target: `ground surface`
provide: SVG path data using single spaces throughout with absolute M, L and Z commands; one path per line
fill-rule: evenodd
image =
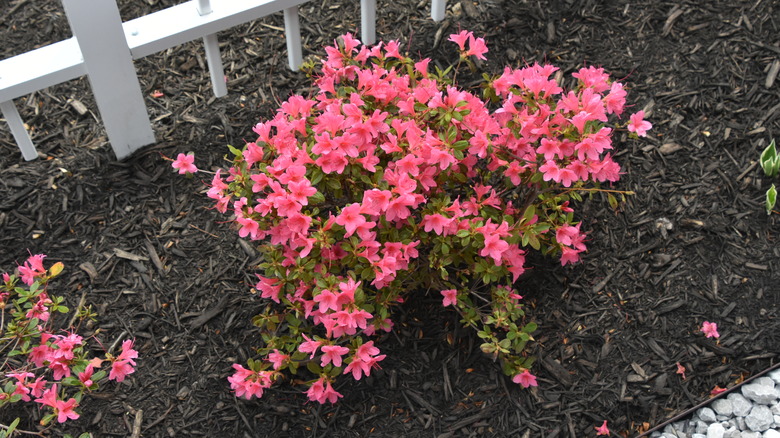
M 522 390 L 502 376 L 497 366 L 476 350 L 474 335 L 458 329 L 452 346 L 446 338 L 458 320 L 440 307 L 437 297 L 414 296 L 397 316 L 397 332 L 380 340 L 388 356 L 381 371 L 359 383 L 340 382 L 344 399 L 335 406 L 311 405 L 296 388 L 284 383 L 258 401 L 237 400 L 226 382 L 233 362 L 251 357 L 259 339 L 249 320 L 261 304 L 249 292 L 256 256 L 210 207 L 200 179 L 184 180 L 161 157 L 194 150 L 203 169 L 221 165 L 226 145 L 254 139 L 250 127 L 273 113 L 278 99 L 306 90 L 305 76 L 287 70 L 281 13 L 221 35 L 230 95 L 213 100 L 200 46 L 192 43 L 136 62 L 158 142 L 123 162 L 116 162 L 106 142 L 86 80 L 73 81 L 16 101 L 43 159 L 24 163 L 5 125 L 0 130 L 0 268 L 11 269 L 32 251 L 66 263 L 66 277 L 56 287 L 74 306 L 83 293 L 99 312 L 100 339 L 109 345 L 119 337 L 135 337 L 141 357 L 135 377 L 85 401 L 83 417 L 61 431 L 92 431 L 97 436 L 130 436 L 135 413 L 142 410 L 142 436 L 409 437 L 466 436 L 579 437 L 596 435 L 593 427 L 606 419 L 615 434 L 630 437 L 705 399 L 716 385 L 727 387 L 776 363 L 780 352 L 779 215 L 766 216 L 761 202 L 769 184 L 755 160 L 780 126 L 780 6 L 769 0 L 692 2 L 684 1 L 450 1 L 445 23 L 431 21 L 427 1 L 378 1 L 377 28 L 380 38 L 409 41 L 409 49 L 445 66 L 453 57 L 446 35 L 463 28 L 485 36 L 491 49 L 486 69 L 497 74 L 503 65 L 548 60 L 569 74 L 584 64 L 601 66 L 625 82 L 635 109 L 645 109 L 654 126 L 651 137 L 640 142 L 617 136 L 618 158 L 625 173 L 617 188 L 637 191 L 617 213 L 595 198 L 578 209 L 590 237 L 589 252 L 580 265 L 568 269 L 536 257 L 531 272 L 518 284 L 539 327 L 532 351 L 541 359 L 533 371 L 540 377 L 537 390 Z M 0 56 L 6 57 L 70 36 L 59 1 L 14 1 L 0 3 Z M 359 25 L 358 2 L 320 0 L 305 4 L 300 11 L 306 54 L 319 55 L 323 44 Z M 119 0 L 124 20 L 169 6 L 169 0 Z M 718 346 L 696 331 L 703 320 L 718 322 L 722 336 Z M 36 408 L 25 414 L 24 429 L 36 430 Z M 90 111 L 81 116 L 68 99 L 82 101 Z M 675 373 L 677 361 L 688 369 L 686 381 Z M 161 90 L 165 97 L 149 97 L 154 90 Z

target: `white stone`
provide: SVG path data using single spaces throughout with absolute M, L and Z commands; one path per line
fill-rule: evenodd
M 773 415 L 780 415 L 780 403 L 774 403 L 770 408 L 771 412 L 772 410 Z
M 762 438 L 762 436 L 760 433 L 751 431 L 745 431 L 743 430 L 742 434 L 742 438 Z
M 777 399 L 777 392 L 774 387 L 774 382 L 768 378 L 761 380 L 765 378 L 759 378 L 753 383 L 743 386 L 742 393 L 745 397 L 759 404 L 769 405 Z
M 708 428 L 706 438 L 723 438 L 725 433 L 724 427 L 719 423 L 711 423 Z
M 750 411 L 752 407 L 752 403 L 742 395 L 736 392 L 734 393 L 730 393 L 726 398 L 731 402 L 732 408 L 732 414 L 737 417 L 742 416 L 746 416 Z
M 691 435 L 691 438 L 706 438 L 706 435 L 697 433 L 695 433 Z
M 752 383 L 757 383 L 762 385 L 773 386 L 774 386 L 774 379 L 771 379 L 773 378 L 767 376 L 763 376 L 763 377 L 756 378 Z
M 735 427 L 731 427 L 726 430 L 724 434 L 724 438 L 742 438 L 741 432 Z
M 703 421 L 697 419 L 695 427 L 695 432 L 702 435 L 706 434 L 708 424 Z
M 774 419 L 775 426 L 780 425 L 780 415 L 774 414 L 773 417 L 773 421 Z
M 687 438 L 687 434 L 684 433 L 684 423 L 680 422 L 676 423 L 667 425 L 664 429 L 663 438 Z
M 745 423 L 744 417 L 736 417 L 735 422 L 736 420 L 737 428 L 743 431 L 744 431 L 748 428 L 747 427 Z
M 746 425 L 751 431 L 762 432 L 766 430 L 770 427 L 774 420 L 770 410 L 767 406 L 761 405 L 757 405 L 752 408 L 750 413 L 745 418 Z
M 698 415 L 701 420 L 702 421 L 706 423 L 712 423 L 716 421 L 716 416 L 714 411 L 708 407 L 703 407 L 698 411 Z
M 780 438 L 780 431 L 779 431 L 772 429 L 768 429 L 770 430 L 765 431 L 762 436 L 764 438 Z
M 732 415 L 733 409 L 731 401 L 727 399 L 717 399 L 710 404 L 711 408 L 719 415 L 728 417 Z
M 775 370 L 768 374 L 768 377 L 772 379 L 775 383 L 775 384 L 780 385 L 780 369 L 776 370 Z

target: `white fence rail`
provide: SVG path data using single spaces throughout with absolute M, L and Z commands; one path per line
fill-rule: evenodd
M 62 0 L 74 37 L 0 61 L 0 109 L 25 159 L 32 160 L 38 156 L 13 99 L 87 74 L 110 143 L 118 159 L 123 159 L 141 147 L 156 142 L 134 66 L 132 61 L 202 37 L 215 96 L 222 98 L 227 92 L 216 33 L 283 10 L 289 65 L 291 69 L 300 68 L 302 55 L 298 8 L 305 0 L 194 0 L 122 23 L 116 3 L 108 0 Z M 366 45 L 375 43 L 376 0 L 361 0 L 361 38 Z M 431 17 L 438 22 L 444 18 L 446 0 L 432 0 Z

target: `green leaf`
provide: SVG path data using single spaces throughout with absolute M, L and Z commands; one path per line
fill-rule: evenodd
M 780 169 L 780 160 L 778 160 L 777 152 L 775 144 L 775 140 L 773 139 L 768 146 L 762 153 L 760 159 L 761 165 L 766 175 L 771 177 L 776 175 Z
M 523 217 L 526 222 L 530 222 L 533 218 L 533 217 L 536 213 L 536 209 L 534 205 L 532 203 L 525 211 L 523 215 Z
M 315 205 L 323 203 L 325 200 L 325 198 L 322 192 L 318 191 L 313 195 L 308 197 L 308 201 L 310 205 Z
M 227 146 L 231 153 L 237 157 L 242 156 L 243 156 L 243 152 L 235 147 L 231 145 L 229 145 Z
M 315 362 L 310 360 L 307 364 L 307 369 L 313 374 L 318 375 L 322 372 L 322 368 Z
M 610 193 L 607 194 L 609 204 L 610 206 L 613 210 L 617 210 L 618 206 L 618 202 L 616 198 Z
M 310 178 L 311 180 L 311 184 L 312 186 L 316 186 L 323 178 L 324 174 L 321 169 L 317 168 L 315 168 L 312 172 L 312 174 Z
M 20 422 L 20 418 L 17 417 L 7 428 L 5 431 L 6 436 L 11 436 Z
M 773 184 L 766 193 L 766 206 L 767 214 L 770 215 L 772 211 L 776 204 L 777 198 L 777 190 L 774 184 Z
M 522 332 L 530 334 L 537 330 L 538 326 L 536 322 L 530 322 L 524 326 L 522 330 Z
M 57 262 L 49 269 L 51 277 L 55 277 L 61 273 L 64 268 L 64 264 L 61 262 Z

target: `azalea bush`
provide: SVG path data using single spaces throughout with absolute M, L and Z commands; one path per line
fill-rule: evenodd
M 69 309 L 63 305 L 63 298 L 50 293 L 47 287 L 49 282 L 63 271 L 64 265 L 59 261 L 48 268 L 44 266 L 45 255 L 37 254 L 29 257 L 18 269 L 18 274 L 3 273 L 0 288 L 0 358 L 2 362 L 0 378 L 0 413 L 10 404 L 18 402 L 34 402 L 49 412 L 41 419 L 41 425 L 47 425 L 55 419 L 60 423 L 79 418 L 78 408 L 84 394 L 98 390 L 102 381 L 109 380 L 120 382 L 134 372 L 135 360 L 138 356 L 131 339 L 123 341 L 119 354 L 113 355 L 107 352 L 104 357 L 91 357 L 86 339 L 77 334 L 81 322 L 96 316 L 87 308 L 79 308 L 76 315 L 70 320 L 73 325 L 59 330 L 62 324 L 57 315 L 67 316 Z M 0 425 L 8 435 L 18 423 L 18 419 L 10 425 Z
M 488 49 L 483 40 L 465 31 L 449 36 L 461 51 L 456 67 L 443 70 L 430 66 L 430 59 L 415 60 L 401 53 L 398 41 L 367 47 L 347 33 L 331 47 L 317 69 L 310 69 L 315 89 L 311 96 L 292 96 L 284 102 L 275 117 L 252 128 L 258 137 L 240 149 L 231 147 L 232 167 L 215 173 L 208 192 L 220 212 L 232 215 L 240 236 L 255 241 L 263 256 L 254 290 L 265 300 L 253 322 L 263 332 L 257 360 L 237 365 L 229 381 L 237 396 L 258 397 L 277 380 L 306 371 L 309 400 L 334 403 L 343 396 L 332 387 L 337 376 L 367 377 L 386 357 L 375 343 L 376 335 L 393 330 L 393 308 L 412 294 L 434 293 L 482 338 L 481 350 L 500 363 L 505 374 L 524 387 L 538 385 L 530 369 L 534 360 L 525 350 L 537 326 L 525 313 L 521 293 L 514 286 L 524 271 L 527 250 L 559 258 L 563 265 L 577 262 L 586 247 L 586 236 L 575 219 L 572 202 L 589 192 L 603 194 L 613 206 L 624 193 L 600 186 L 619 180 L 620 166 L 611 157 L 613 129 L 607 122 L 624 112 L 626 91 L 600 68 L 583 68 L 573 74 L 578 84 L 568 91 L 552 78 L 557 67 L 536 64 L 516 69 L 508 67 L 498 76 L 484 75 L 485 83 L 478 89 L 461 89 L 452 79 L 460 66 L 473 65 L 471 56 L 484 59 Z M 651 127 L 640 110 L 625 125 L 632 136 L 644 136 Z M 191 155 L 180 154 L 173 167 L 184 173 L 197 171 Z

